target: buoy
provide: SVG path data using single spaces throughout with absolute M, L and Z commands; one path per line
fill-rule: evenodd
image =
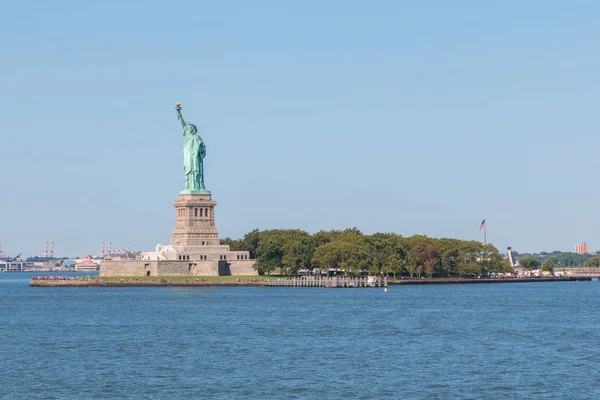
M 385 287 L 384 290 L 384 292 L 387 292 L 387 287 Z

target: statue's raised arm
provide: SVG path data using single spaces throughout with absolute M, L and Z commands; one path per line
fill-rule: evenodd
M 182 125 L 182 129 L 183 127 L 184 131 L 187 125 L 185 121 L 182 116 L 181 111 L 181 102 L 177 102 L 179 103 L 176 103 L 176 109 L 178 117 Z

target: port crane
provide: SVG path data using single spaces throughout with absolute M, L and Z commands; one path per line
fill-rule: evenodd
M 23 261 L 20 258 L 22 254 L 23 253 L 19 253 L 18 255 L 14 257 L 10 257 L 6 256 L 2 259 L 7 262 L 19 261 Z
M 22 254 L 23 253 L 19 253 L 16 257 L 10 257 L 3 252 L 1 245 L 1 242 L 0 244 L 0 260 L 1 260 L 9 262 L 16 261 L 20 261 L 19 257 L 20 258 Z

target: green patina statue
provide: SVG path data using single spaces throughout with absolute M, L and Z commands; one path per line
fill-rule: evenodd
M 197 133 L 196 125 L 186 122 L 183 118 L 181 112 L 181 102 L 177 102 L 176 107 L 177 114 L 182 126 L 184 139 L 183 154 L 184 158 L 185 188 L 179 194 L 209 194 L 210 192 L 206 190 L 204 182 L 203 160 L 206 155 L 206 147 L 202 139 Z

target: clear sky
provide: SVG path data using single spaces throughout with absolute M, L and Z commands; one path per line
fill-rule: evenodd
M 380 231 L 482 240 L 479 224 L 484 217 L 488 219 L 488 239 L 501 250 L 510 245 L 515 251 L 571 250 L 576 242 L 588 241 L 591 251 L 600 249 L 599 127 L 600 109 L 600 2 L 591 0 L 513 0 L 497 1 L 435 0 L 173 1 L 39 1 L 5 1 L 0 12 L 0 240 L 6 254 L 40 255 L 47 240 L 56 242 L 56 256 L 72 256 L 98 252 L 102 242 L 131 243 L 132 249 L 144 250 L 169 241 L 176 211 L 171 204 L 184 185 L 181 129 L 174 110 L 175 101 L 182 101 L 184 118 L 196 124 L 207 146 L 205 183 L 218 203 L 215 216 L 221 236 L 240 237 L 253 228 L 298 228 L 311 231 L 356 227 L 369 234 Z

